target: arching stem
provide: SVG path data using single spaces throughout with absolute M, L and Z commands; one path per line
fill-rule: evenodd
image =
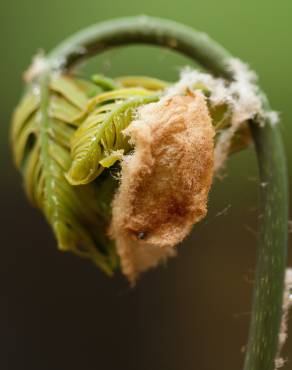
M 248 345 L 245 361 L 244 370 L 273 370 L 275 357 L 277 352 L 279 330 L 282 311 L 283 283 L 286 260 L 288 212 L 288 198 L 287 175 L 284 152 L 278 126 L 273 126 L 268 120 L 262 127 L 255 122 L 251 123 L 251 127 L 257 152 L 260 174 L 260 224 L 256 279 L 255 283 L 252 315 Z M 77 34 L 63 43 L 48 55 L 48 60 L 53 69 L 69 69 L 82 60 L 99 53 L 109 48 L 132 44 L 150 44 L 168 48 L 181 52 L 199 63 L 213 74 L 232 80 L 233 74 L 228 62 L 232 56 L 224 49 L 204 34 L 182 25 L 169 21 L 142 16 L 134 18 L 124 18 L 98 24 Z

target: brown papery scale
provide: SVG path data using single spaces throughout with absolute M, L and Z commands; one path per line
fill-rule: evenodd
M 135 148 L 133 153 L 126 156 L 122 163 L 121 183 L 112 205 L 112 219 L 110 229 L 110 235 L 116 242 L 117 251 L 120 257 L 122 271 L 133 283 L 140 273 L 175 255 L 174 247 L 188 235 L 193 225 L 206 215 L 208 195 L 213 176 L 214 138 L 215 133 L 205 99 L 201 93 L 195 93 L 184 96 L 177 96 L 140 107 L 137 113 L 137 117 L 123 133 L 129 136 Z

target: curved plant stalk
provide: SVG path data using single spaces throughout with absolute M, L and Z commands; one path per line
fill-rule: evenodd
M 274 366 L 274 360 L 277 350 L 278 336 L 282 309 L 283 283 L 286 260 L 288 208 L 288 197 L 286 167 L 282 144 L 278 128 L 267 119 L 264 126 L 255 121 L 250 123 L 256 147 L 260 172 L 260 233 L 257 264 L 257 274 L 255 283 L 253 308 L 248 345 L 245 361 L 244 370 L 272 370 Z M 212 73 L 223 77 L 232 81 L 233 72 L 229 65 L 230 54 L 206 35 L 174 22 L 142 16 L 135 18 L 127 18 L 106 22 L 87 29 L 70 38 L 49 54 L 48 59 L 52 69 L 61 70 L 68 70 L 83 59 L 112 47 L 138 43 L 151 44 L 169 48 L 181 52 L 198 62 Z
M 277 350 L 279 329 L 282 310 L 283 283 L 286 260 L 288 212 L 288 196 L 286 166 L 282 143 L 278 127 L 273 125 L 267 120 L 264 126 L 259 126 L 256 121 L 251 123 L 252 130 L 259 162 L 260 176 L 260 200 L 261 214 L 257 267 L 257 274 L 255 283 L 252 315 L 248 346 L 245 361 L 244 370 L 272 370 Z M 90 28 L 74 36 L 62 44 L 49 55 L 49 60 L 53 68 L 69 69 L 82 59 L 98 53 L 108 48 L 136 43 L 142 43 L 158 45 L 176 50 L 190 57 L 204 66 L 212 73 L 231 80 L 233 76 L 233 72 L 229 67 L 228 61 L 231 55 L 219 45 L 209 39 L 207 35 L 195 31 L 189 28 L 170 21 L 144 17 L 128 18 L 107 22 Z

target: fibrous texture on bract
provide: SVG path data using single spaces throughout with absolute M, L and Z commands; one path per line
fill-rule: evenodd
M 140 272 L 156 265 L 159 261 L 175 254 L 173 247 L 184 239 L 193 225 L 205 216 L 207 209 L 206 204 L 213 173 L 213 144 L 214 130 L 205 99 L 201 93 L 195 95 L 183 96 L 175 96 L 164 101 L 143 106 L 137 111 L 137 117 L 128 127 L 124 133 L 129 136 L 135 148 L 134 153 L 125 157 L 122 164 L 122 173 L 121 184 L 113 202 L 113 215 L 111 225 L 111 234 L 116 241 L 117 250 L 120 256 L 122 269 L 125 275 L 132 281 Z

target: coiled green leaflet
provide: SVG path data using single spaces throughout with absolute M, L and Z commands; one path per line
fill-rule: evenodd
M 244 370 L 272 370 L 274 366 L 274 359 L 277 351 L 278 335 L 282 308 L 283 284 L 287 245 L 288 195 L 285 158 L 278 127 L 273 125 L 268 120 L 264 126 L 259 126 L 256 121 L 251 123 L 252 130 L 259 162 L 260 176 L 260 182 L 267 183 L 267 187 L 260 187 L 261 218 L 257 268 L 257 275 L 255 284 L 253 309 L 248 346 L 244 366 Z M 231 55 L 205 35 L 197 32 L 187 27 L 168 21 L 144 17 L 122 19 L 104 23 L 85 30 L 73 37 L 49 54 L 48 59 L 50 69 L 59 71 L 68 70 L 81 60 L 111 47 L 137 43 L 152 44 L 164 47 L 174 48 L 197 61 L 214 74 L 232 80 L 233 72 L 229 67 L 228 61 Z M 43 85 L 41 98 L 42 104 L 41 110 L 45 116 L 49 92 L 47 78 L 43 76 Z M 44 124 L 41 129 L 46 145 L 41 156 L 48 156 L 50 145 L 49 137 L 44 138 L 47 128 Z M 42 181 L 47 183 L 45 187 L 45 194 L 49 194 L 51 190 L 51 181 L 46 179 L 46 170 Z M 46 214 L 50 215 L 52 211 L 48 204 Z M 31 134 L 29 128 L 26 133 L 28 138 Z M 56 166 L 57 161 L 49 160 Z M 37 130 L 36 126 L 32 126 L 32 130 Z
M 91 106 L 98 106 L 88 116 L 76 131 L 72 139 L 72 157 L 73 161 L 67 175 L 68 182 L 73 185 L 87 184 L 99 175 L 104 169 L 113 165 L 121 156 L 124 152 L 128 152 L 130 149 L 127 138 L 121 133 L 129 124 L 132 120 L 135 112 L 135 108 L 141 105 L 157 101 L 159 96 L 152 91 L 140 88 L 127 88 L 125 89 L 120 89 L 98 95 L 89 102 L 87 111 L 91 111 Z
M 158 89 L 165 84 L 157 80 L 152 90 L 141 87 L 123 87 L 122 82 L 114 86 L 114 81 L 101 77 L 93 79 L 95 83 L 62 75 L 45 75 L 38 82 L 34 82 L 16 110 L 13 121 L 11 136 L 14 150 L 15 163 L 22 171 L 26 193 L 33 204 L 43 211 L 56 236 L 60 250 L 71 250 L 78 255 L 89 259 L 110 275 L 118 265 L 118 260 L 113 243 L 106 234 L 110 217 L 110 202 L 117 185 L 117 180 L 106 173 L 96 181 L 92 181 L 105 169 L 113 165 L 116 160 L 120 158 L 122 153 L 130 150 L 130 146 L 121 132 L 129 123 L 137 106 L 158 99 Z M 140 84 L 152 82 L 145 78 L 138 80 Z M 70 184 L 89 184 L 85 186 L 71 186 Z

